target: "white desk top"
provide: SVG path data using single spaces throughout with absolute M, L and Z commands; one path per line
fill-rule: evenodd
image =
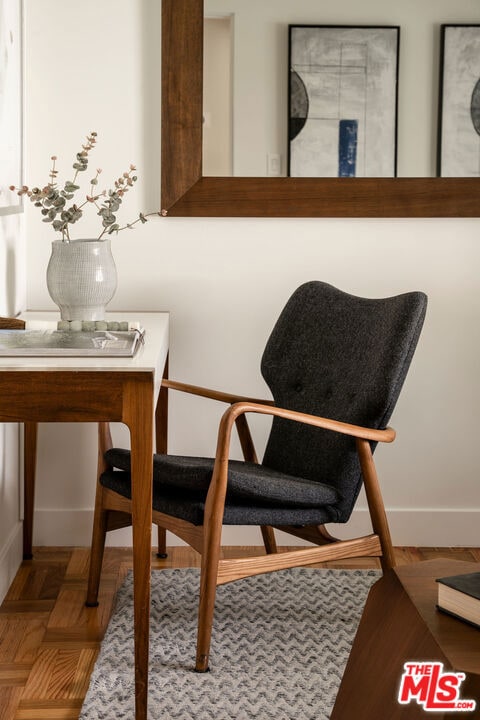
M 117 320 L 138 321 L 145 330 L 145 343 L 139 347 L 134 357 L 74 357 L 70 356 L 60 357 L 0 357 L 0 370 L 77 370 L 86 371 L 90 370 L 113 371 L 152 371 L 156 373 L 162 373 L 169 344 L 169 312 L 107 312 L 105 320 Z M 21 319 L 28 321 L 45 321 L 54 322 L 60 319 L 59 312 L 46 312 L 28 311 L 21 314 Z

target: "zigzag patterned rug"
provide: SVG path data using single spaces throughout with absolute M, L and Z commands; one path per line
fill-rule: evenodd
M 149 718 L 171 720 L 270 720 L 328 720 L 369 589 L 381 574 L 376 571 L 303 569 L 297 568 L 238 581 L 218 588 L 209 674 L 193 673 L 195 651 L 199 574 L 195 569 L 166 570 L 152 572 L 152 599 L 149 692 Z M 115 610 L 106 633 L 79 720 L 130 720 L 134 719 L 133 650 L 133 601 L 132 578 L 130 574 L 118 594 Z

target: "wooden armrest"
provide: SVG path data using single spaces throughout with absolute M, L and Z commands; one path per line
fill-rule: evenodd
M 393 428 L 389 427 L 385 429 L 373 429 L 330 419 L 277 407 L 272 405 L 267 405 L 258 403 L 241 401 L 233 405 L 225 414 L 231 421 L 235 421 L 238 416 L 250 412 L 271 415 L 333 431 L 352 436 L 360 439 L 378 442 L 392 442 L 395 438 L 396 434 Z
M 259 400 L 202 387 L 192 385 L 164 378 L 162 381 L 162 387 L 187 393 L 227 403 L 231 405 L 241 402 L 256 403 L 266 406 L 273 405 L 273 400 Z M 244 458 L 252 462 L 258 462 L 254 445 L 245 415 L 242 414 L 236 417 L 235 421 Z
M 211 517 L 217 513 L 222 516 L 228 479 L 228 468 L 231 432 L 234 424 L 238 425 L 239 420 L 247 413 L 256 413 L 279 417 L 289 420 L 352 436 L 356 439 L 359 452 L 363 451 L 364 442 L 358 441 L 391 442 L 395 439 L 395 431 L 389 427 L 383 430 L 373 429 L 274 406 L 273 404 L 269 404 L 241 401 L 231 405 L 224 413 L 220 422 L 217 439 L 217 445 L 213 475 L 207 497 L 206 510 L 206 516 Z
M 264 405 L 273 405 L 273 401 L 269 400 L 257 399 L 247 397 L 223 392 L 202 387 L 191 385 L 168 379 L 162 379 L 162 386 L 171 389 L 180 391 L 231 404 L 241 402 L 258 403 Z

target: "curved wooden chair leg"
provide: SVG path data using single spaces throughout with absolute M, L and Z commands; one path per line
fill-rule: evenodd
M 98 595 L 104 552 L 108 523 L 108 510 L 103 509 L 103 501 L 102 499 L 103 489 L 101 485 L 97 485 L 96 499 L 95 506 L 89 569 L 87 595 L 85 605 L 88 607 L 94 607 L 98 606 Z
M 157 525 L 158 535 L 157 558 L 164 559 L 168 557 L 166 546 L 166 529 Z
M 261 530 L 264 546 L 267 554 L 274 554 L 278 552 L 275 535 L 273 528 L 269 526 L 261 526 Z
M 204 542 L 202 556 L 200 584 L 200 593 L 198 615 L 197 643 L 196 660 L 195 668 L 196 672 L 206 672 L 209 668 L 209 658 L 216 593 L 221 546 L 221 540 L 222 522 L 207 521 L 203 528 Z
M 357 438 L 356 443 L 361 466 L 365 489 L 373 530 L 379 536 L 382 550 L 382 554 L 380 558 L 381 566 L 384 573 L 396 566 L 396 561 L 389 528 L 377 474 L 370 445 L 368 441 Z
M 200 596 L 198 616 L 197 644 L 195 670 L 197 672 L 207 672 L 209 669 L 209 659 L 212 629 L 216 595 L 218 563 L 214 563 L 204 562 L 205 556 L 202 556 L 202 566 Z

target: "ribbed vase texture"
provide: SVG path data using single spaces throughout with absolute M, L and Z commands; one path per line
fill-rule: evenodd
M 52 252 L 47 269 L 47 285 L 50 296 L 60 310 L 62 320 L 103 320 L 105 312 L 105 307 L 114 295 L 117 285 L 117 275 L 115 263 L 112 255 L 110 239 L 103 240 L 76 240 L 68 242 L 58 240 L 52 241 Z

